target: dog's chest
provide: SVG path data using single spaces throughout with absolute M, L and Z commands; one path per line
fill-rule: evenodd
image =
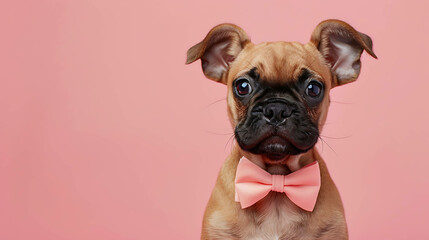
M 289 239 L 300 236 L 305 225 L 306 215 L 283 194 L 276 193 L 272 193 L 268 196 L 259 202 L 252 208 L 243 210 L 242 219 L 239 223 L 240 235 L 242 239 L 263 239 L 276 240 Z

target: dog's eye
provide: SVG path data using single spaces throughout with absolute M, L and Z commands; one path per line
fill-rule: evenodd
M 316 81 L 311 81 L 307 86 L 305 93 L 309 96 L 313 98 L 316 98 L 321 95 L 322 91 L 322 84 Z
M 238 95 L 240 96 L 244 96 L 250 94 L 252 90 L 252 88 L 249 81 L 246 79 L 243 78 L 236 80 L 235 84 L 235 88 Z

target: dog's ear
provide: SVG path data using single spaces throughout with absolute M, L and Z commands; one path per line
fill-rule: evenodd
M 187 52 L 187 59 L 186 64 L 189 64 L 199 59 L 201 59 L 202 68 L 204 73 L 207 78 L 226 84 L 225 73 L 228 69 L 230 64 L 233 62 L 244 47 L 250 40 L 246 33 L 238 26 L 231 24 L 222 24 L 213 28 L 201 42 L 190 48 Z
M 322 22 L 316 27 L 311 36 L 311 41 L 316 47 L 329 65 L 334 76 L 333 83 L 333 87 L 355 81 L 359 75 L 361 67 L 360 57 L 363 51 L 364 50 L 373 57 L 377 58 L 372 49 L 372 40 L 368 35 L 358 32 L 351 25 L 339 20 L 327 20 Z

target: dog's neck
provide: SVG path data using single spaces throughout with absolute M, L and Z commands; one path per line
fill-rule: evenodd
M 243 151 L 239 148 L 241 155 L 245 157 L 269 173 L 273 175 L 286 175 L 291 173 L 300 169 L 306 165 L 316 160 L 313 153 L 314 149 L 312 149 L 307 152 L 303 154 L 295 155 L 283 160 L 281 160 L 277 163 L 272 163 L 268 160 L 263 158 L 263 156 Z

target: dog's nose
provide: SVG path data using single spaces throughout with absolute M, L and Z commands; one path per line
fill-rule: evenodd
M 292 112 L 292 108 L 285 103 L 281 102 L 273 102 L 266 104 L 264 108 L 263 109 L 263 114 L 265 118 L 266 121 L 272 124 L 278 124 L 284 122 L 287 118 L 291 116 Z

